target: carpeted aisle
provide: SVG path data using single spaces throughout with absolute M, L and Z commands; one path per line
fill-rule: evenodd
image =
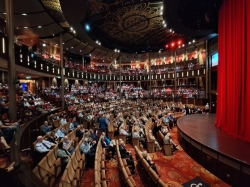
M 198 176 L 200 178 L 207 183 L 212 187 L 227 187 L 231 186 L 227 184 L 211 173 L 205 169 L 191 158 L 180 146 L 177 146 L 181 149 L 174 152 L 173 156 L 164 156 L 162 152 L 151 153 L 150 155 L 155 163 L 162 180 L 166 183 L 170 181 L 174 181 L 179 183 L 182 184 Z M 178 141 L 177 140 L 177 128 L 175 128 L 171 131 L 173 141 L 178 145 L 179 145 Z

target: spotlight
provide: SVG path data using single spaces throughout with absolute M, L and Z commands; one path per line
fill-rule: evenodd
M 87 24 L 86 23 L 85 28 L 88 32 L 90 30 L 90 26 Z
M 168 48 L 169 47 L 168 44 L 164 47 Z
M 195 43 L 195 40 L 191 41 L 194 43 Z
M 178 41 L 179 46 L 181 43 L 181 41 Z
M 174 47 L 175 43 L 172 43 L 171 46 Z
M 184 47 L 186 45 L 184 44 L 181 46 Z
M 191 42 L 188 43 L 191 44 Z

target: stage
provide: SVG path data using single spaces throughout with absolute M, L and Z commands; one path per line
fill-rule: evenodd
M 181 146 L 190 156 L 204 167 L 217 176 L 226 182 L 234 186 L 250 186 L 250 143 L 245 142 L 227 134 L 227 133 L 215 127 L 215 114 L 196 114 L 182 117 L 177 121 L 178 131 L 178 138 Z

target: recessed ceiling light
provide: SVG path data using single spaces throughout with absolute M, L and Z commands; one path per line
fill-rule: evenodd
M 24 27 L 26 29 L 29 27 Z
M 28 14 L 24 13 L 20 15 L 27 16 L 27 15 Z
M 38 28 L 42 28 L 42 26 L 38 26 Z

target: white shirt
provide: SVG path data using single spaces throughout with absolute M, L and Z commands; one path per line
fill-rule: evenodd
M 61 125 L 65 125 L 67 122 L 67 120 L 63 118 L 62 118 L 60 122 Z
M 50 149 L 54 144 L 55 146 L 55 144 L 46 140 L 41 141 L 43 142 L 37 142 L 36 145 L 36 151 L 40 153 L 42 153 L 50 151 L 49 147 Z

